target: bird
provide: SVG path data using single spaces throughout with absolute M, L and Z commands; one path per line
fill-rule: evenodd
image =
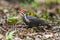
M 26 14 L 27 10 L 20 10 L 20 14 L 22 17 L 22 18 L 26 25 L 28 25 L 28 28 L 36 27 L 39 28 L 39 26 L 47 26 L 46 30 L 47 29 L 51 29 L 51 26 L 43 20 L 36 17 L 32 16 Z

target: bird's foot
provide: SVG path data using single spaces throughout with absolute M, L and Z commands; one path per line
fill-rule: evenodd
M 43 32 L 45 32 L 45 29 L 43 27 L 39 26 L 37 29 Z

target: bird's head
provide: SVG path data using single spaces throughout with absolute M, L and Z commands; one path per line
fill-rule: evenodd
M 22 16 L 26 15 L 27 10 L 20 10 L 20 15 Z
M 36 15 L 33 11 L 21 10 L 20 11 L 20 15 L 22 16 L 27 15 L 32 16 Z

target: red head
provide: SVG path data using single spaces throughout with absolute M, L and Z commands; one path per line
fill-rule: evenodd
M 20 10 L 20 12 L 24 13 L 28 11 L 26 10 Z
M 22 16 L 27 14 L 24 14 L 28 11 L 27 10 L 20 10 L 21 17 Z

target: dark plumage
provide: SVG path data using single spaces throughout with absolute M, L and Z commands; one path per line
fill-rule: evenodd
M 39 28 L 38 26 L 47 26 L 47 29 L 50 29 L 52 27 L 46 23 L 45 22 L 44 20 L 38 18 L 33 16 L 29 16 L 24 13 L 25 12 L 27 11 L 24 10 L 19 11 L 22 12 L 19 14 L 22 14 L 22 18 L 23 20 L 26 24 L 27 26 L 28 24 L 28 28 L 36 27 Z
M 47 26 L 46 30 L 47 29 L 50 29 L 52 27 L 46 23 L 45 22 L 44 20 L 36 18 L 37 17 L 30 16 L 26 16 L 27 20 L 28 20 L 30 21 L 26 21 L 25 16 L 23 16 L 23 21 L 27 24 L 25 25 L 29 25 L 29 27 L 28 28 L 41 26 Z

